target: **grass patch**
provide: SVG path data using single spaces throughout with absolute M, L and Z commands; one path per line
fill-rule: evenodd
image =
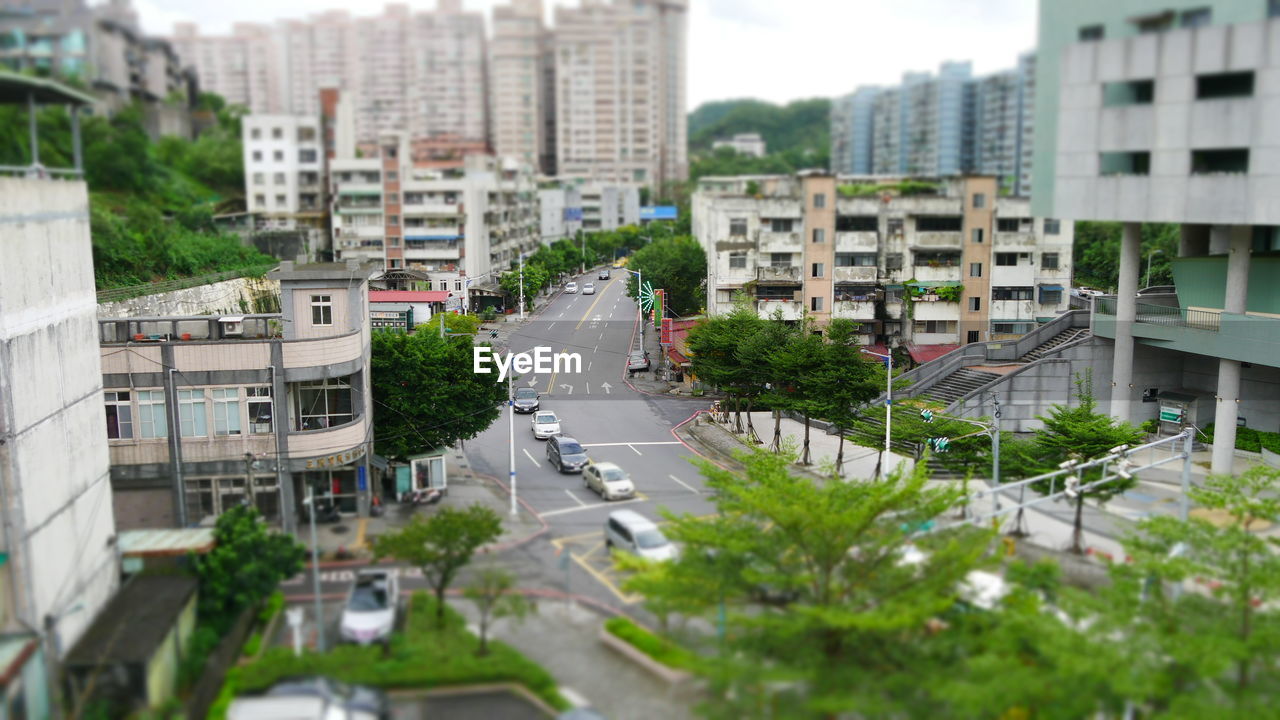
M 604 625 L 608 632 L 630 644 L 651 658 L 671 668 L 693 671 L 699 660 L 697 655 L 690 651 L 637 625 L 627 617 L 614 617 L 607 620 Z
M 435 599 L 427 593 L 414 593 L 403 633 L 396 633 L 386 651 L 380 646 L 340 645 L 323 654 L 307 652 L 295 657 L 290 648 L 271 648 L 260 659 L 229 671 L 222 691 L 210 711 L 209 718 L 224 718 L 230 703 L 238 694 L 266 689 L 283 678 L 298 675 L 323 675 L 348 683 L 388 689 L 422 689 L 445 686 L 507 682 L 520 683 L 558 711 L 572 707 L 560 694 L 554 679 L 546 670 L 506 644 L 490 639 L 488 656 L 477 657 L 478 639 L 467 630 L 464 617 L 446 605 L 446 627 L 439 631 L 435 625 Z

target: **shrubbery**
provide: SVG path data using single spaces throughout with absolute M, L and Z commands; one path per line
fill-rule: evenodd
M 676 669 L 688 670 L 694 668 L 698 660 L 697 656 L 690 651 L 637 625 L 628 617 L 618 616 L 607 620 L 604 625 L 607 631 L 635 647 L 646 655 L 663 664 Z
M 1262 431 L 1245 427 L 1237 427 L 1235 449 L 1251 452 L 1260 452 L 1262 448 L 1275 452 L 1280 453 L 1280 433 Z M 1214 435 L 1214 424 L 1211 423 L 1202 429 L 1205 436 L 1205 442 L 1212 443 Z

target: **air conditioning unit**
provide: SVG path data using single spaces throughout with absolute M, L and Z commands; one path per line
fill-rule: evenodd
M 224 337 L 236 337 L 243 336 L 244 331 L 243 326 L 244 316 L 225 316 L 218 319 L 221 327 L 221 335 Z

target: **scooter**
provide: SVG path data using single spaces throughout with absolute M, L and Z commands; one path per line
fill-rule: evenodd
M 425 505 L 430 505 L 439 502 L 443 495 L 439 489 L 433 488 L 424 488 L 422 489 L 408 491 L 401 495 L 399 502 L 416 506 Z
M 318 524 L 340 522 L 341 516 L 339 511 L 335 503 L 324 501 L 319 501 L 315 503 L 316 507 L 316 515 L 315 519 Z M 305 503 L 302 507 L 301 515 L 304 522 L 311 520 L 309 515 L 310 509 Z

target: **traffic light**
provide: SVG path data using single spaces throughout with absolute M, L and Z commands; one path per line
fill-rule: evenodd
M 945 437 L 940 437 L 936 438 L 927 438 L 927 446 L 935 452 L 940 453 L 948 451 L 950 447 L 950 439 Z
M 932 422 L 934 415 L 933 411 L 926 409 L 920 411 L 920 417 L 927 423 Z

